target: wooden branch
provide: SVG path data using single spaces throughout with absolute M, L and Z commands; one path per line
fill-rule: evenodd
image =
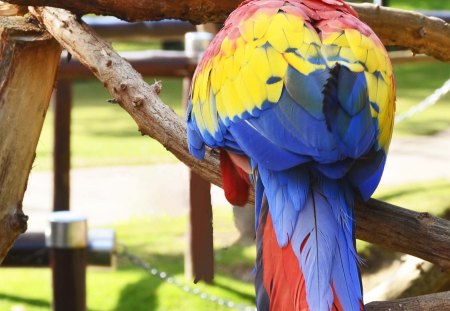
M 110 45 L 97 36 L 87 25 L 77 23 L 75 16 L 64 10 L 48 8 L 37 8 L 30 11 L 41 20 L 48 30 L 60 43 L 65 48 L 82 63 L 90 69 L 93 73 L 104 85 L 110 93 L 133 118 L 139 126 L 139 131 L 144 135 L 148 135 L 156 139 L 182 161 L 206 179 L 217 185 L 221 186 L 221 179 L 217 170 L 219 162 L 214 152 L 208 152 L 205 161 L 199 161 L 189 155 L 187 151 L 186 130 L 184 122 L 157 96 L 161 90 L 161 83 L 156 83 L 150 87 L 143 79 L 141 75 L 133 69 L 131 65 L 112 49 Z
M 117 0 L 113 1 L 107 0 L 81 1 L 41 0 L 7 0 L 11 3 L 38 6 L 47 6 L 63 8 L 79 14 L 93 13 L 103 15 L 113 15 L 128 21 L 157 20 L 172 18 L 190 21 L 195 24 L 203 24 L 209 22 L 222 23 L 231 11 L 239 5 L 240 0 L 219 1 L 213 0 L 179 0 L 175 1 L 147 0 Z M 361 19 L 372 28 L 386 45 L 397 45 L 407 47 L 418 53 L 423 53 L 444 61 L 450 62 L 450 26 L 441 19 L 427 17 L 423 14 L 402 10 L 377 6 L 370 4 L 350 4 L 359 14 Z
M 190 156 L 187 150 L 185 122 L 163 103 L 157 95 L 161 90 L 161 85 L 157 83 L 151 86 L 145 83 L 140 75 L 105 42 L 100 38 L 87 26 L 77 22 L 75 16 L 64 10 L 48 8 L 37 8 L 32 10 L 33 14 L 41 20 L 48 30 L 67 50 L 89 68 L 104 85 L 110 93 L 131 116 L 136 122 L 141 133 L 155 138 L 179 159 L 205 179 L 221 187 L 221 180 L 217 154 L 211 150 L 207 150 L 205 161 L 199 161 Z M 357 204 L 357 234 L 359 238 L 411 254 L 437 264 L 445 270 L 450 270 L 450 222 L 425 214 L 410 211 L 391 205 L 372 200 L 365 206 Z
M 0 86 L 0 263 L 19 234 L 25 232 L 27 225 L 27 218 L 22 211 L 22 202 L 32 164 L 34 159 L 36 147 L 50 99 L 60 58 L 61 49 L 57 42 L 47 33 L 35 26 L 27 22 L 21 17 L 0 17 L 0 24 Z
M 367 3 L 363 4 L 353 5 L 362 20 L 368 24 L 377 34 L 385 45 L 396 45 L 410 48 L 413 52 L 427 54 L 443 61 L 450 62 L 450 25 L 441 19 L 426 16 L 420 13 L 390 8 L 375 6 Z
M 208 22 L 221 23 L 225 20 L 229 13 L 235 9 L 242 0 L 230 0 L 226 1 L 208 0 L 116 0 L 97 0 L 89 1 L 77 0 L 73 1 L 51 0 L 8 0 L 4 2 L 18 4 L 36 6 L 47 6 L 66 9 L 76 14 L 83 15 L 89 13 L 94 13 L 100 15 L 112 15 L 124 20 L 131 21 L 160 20 L 170 18 L 189 21 L 195 24 L 204 24 Z
M 360 239 L 421 258 L 436 264 L 446 271 L 450 271 L 450 222 L 446 220 L 433 216 L 427 213 L 419 213 L 392 205 L 387 203 L 371 199 L 366 203 L 358 202 L 356 208 L 357 237 Z
M 444 293 L 433 294 L 422 296 L 401 299 L 392 301 L 382 302 L 373 302 L 366 305 L 366 310 L 369 311 L 423 311 L 435 311 L 450 310 L 450 292 L 442 292 Z
M 426 295 L 432 293 L 437 293 L 449 289 L 450 281 L 450 273 L 442 271 L 440 268 L 422 259 L 408 255 L 404 255 L 393 261 L 384 269 L 366 277 L 373 278 L 378 281 L 376 286 L 372 286 L 369 290 L 365 285 L 364 301 L 368 302 L 375 301 L 384 301 L 402 298 L 413 297 L 421 295 Z

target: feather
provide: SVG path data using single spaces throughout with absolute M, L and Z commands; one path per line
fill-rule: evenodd
M 220 165 L 222 176 L 224 192 L 227 199 L 231 204 L 238 206 L 243 206 L 247 203 L 248 199 L 249 189 L 249 179 L 244 177 L 240 171 L 241 169 L 235 165 L 228 154 L 226 150 L 220 150 Z
M 306 202 L 295 217 L 289 209 L 289 204 L 284 203 L 281 211 L 274 209 L 270 199 L 271 194 L 267 191 L 267 202 L 262 195 L 262 202 L 258 203 L 262 207 L 258 215 L 260 219 L 257 238 L 258 250 L 257 278 L 255 284 L 257 291 L 257 301 L 258 307 L 269 303 L 271 308 L 286 310 L 346 310 L 360 310 L 362 305 L 362 297 L 359 273 L 357 265 L 358 259 L 353 245 L 354 227 L 352 214 L 353 202 L 353 195 L 350 186 L 344 182 L 327 178 L 317 173 L 308 175 L 296 174 L 302 179 L 313 180 L 312 184 L 302 182 L 298 187 L 306 189 Z M 289 240 L 284 244 L 285 227 L 278 228 L 280 220 L 286 214 L 295 219 L 294 228 Z M 277 180 L 279 186 L 284 178 L 278 176 L 272 172 L 261 173 L 261 182 L 265 182 L 265 175 Z M 274 185 L 266 184 L 264 189 L 269 189 Z M 260 282 L 265 283 L 262 288 Z M 260 279 L 264 274 L 264 280 Z
M 189 151 L 197 158 L 204 158 L 205 145 L 221 149 L 221 167 L 226 195 L 232 202 L 242 203 L 247 199 L 248 185 L 246 175 L 236 166 L 245 158 L 245 170 L 249 173 L 248 162 L 253 173 L 250 177 L 255 186 L 255 222 L 257 233 L 257 253 L 255 285 L 258 310 L 309 311 L 357 311 L 364 310 L 358 264 L 359 260 L 354 247 L 355 227 L 353 212 L 354 199 L 360 196 L 367 201 L 380 181 L 392 132 L 395 107 L 395 84 L 391 65 L 382 43 L 368 26 L 359 21 L 355 12 L 341 0 L 245 0 L 229 17 L 202 57 L 194 75 L 187 115 L 187 132 Z M 234 164 L 228 154 L 238 155 Z

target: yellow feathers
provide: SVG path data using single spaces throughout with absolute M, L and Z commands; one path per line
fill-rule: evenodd
M 267 103 L 276 104 L 280 99 L 286 80 L 289 65 L 304 75 L 308 75 L 316 71 L 332 68 L 338 63 L 354 72 L 364 72 L 366 79 L 372 117 L 378 119 L 381 129 L 378 139 L 379 146 L 386 146 L 390 139 L 393 114 L 391 107 L 394 95 L 394 87 L 392 83 L 392 70 L 386 53 L 380 42 L 353 29 L 323 31 L 320 38 L 315 29 L 299 16 L 269 8 L 264 8 L 238 23 L 233 30 L 224 35 L 217 52 L 206 61 L 194 77 L 192 95 L 193 115 L 202 114 L 198 123 L 199 128 L 206 129 L 212 136 L 218 129 L 218 119 L 228 122 L 253 114 Z

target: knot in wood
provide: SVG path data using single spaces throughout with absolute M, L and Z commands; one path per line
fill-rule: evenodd
M 12 216 L 11 214 L 12 217 L 10 221 L 10 224 L 14 231 L 22 233 L 26 232 L 27 228 L 27 222 L 29 218 L 28 216 L 24 214 L 21 210 L 17 210 Z
M 133 106 L 136 107 L 142 106 L 143 102 L 144 104 L 144 99 L 141 97 L 138 96 L 134 98 L 132 102 Z
M 418 214 L 417 217 L 418 220 L 422 220 L 431 218 L 431 215 L 427 212 L 422 212 Z
M 421 27 L 418 31 L 418 33 L 419 37 L 423 38 L 427 35 L 427 31 L 426 31 L 425 27 Z
M 153 84 L 153 88 L 156 94 L 158 95 L 160 94 L 162 89 L 162 85 L 161 81 L 157 81 Z

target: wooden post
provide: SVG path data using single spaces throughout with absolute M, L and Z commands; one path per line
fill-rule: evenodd
M 0 148 L 0 263 L 19 234 L 24 232 L 27 227 L 27 218 L 22 211 L 22 202 L 29 174 L 35 155 L 36 148 L 52 92 L 60 58 L 61 48 L 52 37 L 21 17 L 0 17 L 0 24 Z
M 212 223 L 213 219 L 210 190 L 212 185 L 191 170 L 190 175 L 189 193 L 190 197 L 190 220 L 189 237 L 190 241 L 185 260 L 185 271 L 188 278 L 194 278 L 195 283 L 201 280 L 212 284 L 214 276 L 214 260 L 213 237 L 213 230 Z M 210 34 L 192 32 L 187 34 L 185 44 L 186 53 L 195 63 L 212 38 Z M 185 78 L 183 82 L 183 100 L 186 102 L 188 98 L 191 82 L 191 78 Z
M 46 234 L 46 243 L 50 250 L 50 262 L 52 267 L 53 285 L 53 311 L 86 311 L 86 281 L 87 247 L 88 243 L 87 232 L 87 221 L 86 217 L 67 211 L 53 212 L 49 220 L 50 224 Z
M 189 202 L 190 206 L 189 210 L 190 214 L 189 231 L 189 243 L 187 251 L 185 255 L 185 274 L 188 279 L 194 279 L 194 284 L 201 280 L 207 283 L 212 283 L 214 276 L 214 260 L 213 237 L 213 230 L 212 223 L 213 219 L 210 189 L 212 185 L 190 169 L 189 192 Z M 191 82 L 191 78 L 185 78 L 183 81 L 183 99 L 186 100 L 189 94 L 189 89 Z
M 72 95 L 72 82 L 67 79 L 62 79 L 57 81 L 57 87 L 55 91 L 54 114 L 54 138 L 53 159 L 54 181 L 53 206 L 53 211 L 64 211 L 70 209 L 70 133 L 71 117 Z
M 190 238 L 192 270 L 195 284 L 201 280 L 212 284 L 214 276 L 214 261 L 213 238 L 213 233 L 212 220 L 213 220 L 210 189 L 211 185 L 191 170 L 190 175 Z

